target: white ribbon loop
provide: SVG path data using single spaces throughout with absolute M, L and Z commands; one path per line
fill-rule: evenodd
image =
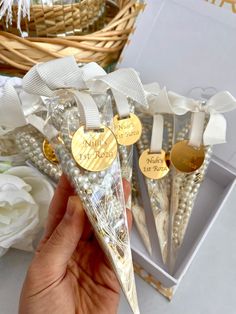
M 99 112 L 96 104 L 94 100 L 90 94 L 83 92 L 75 91 L 74 93 L 76 98 L 80 114 L 82 124 L 84 124 L 85 125 L 87 130 L 92 129 L 99 129 L 101 125 Z
M 162 149 L 163 138 L 164 126 L 164 119 L 162 114 L 174 114 L 173 109 L 170 104 L 167 91 L 165 87 L 161 90 L 158 83 L 152 83 L 144 86 L 145 91 L 148 102 L 148 109 L 142 107 L 141 110 L 153 116 L 153 121 L 151 141 L 150 150 L 153 153 L 160 153 Z
M 211 97 L 207 102 L 206 111 L 213 114 L 224 113 L 234 110 L 236 107 L 236 99 L 227 91 L 223 91 L 221 92 L 220 92 Z
M 155 114 L 153 117 L 153 124 L 151 140 L 150 151 L 152 153 L 160 153 L 162 149 L 163 136 L 164 124 L 164 120 L 163 116 L 159 114 Z
M 113 89 L 111 90 L 116 103 L 117 109 L 118 114 L 120 119 L 124 118 L 129 117 L 130 111 L 130 107 L 128 102 L 127 97 L 119 92 L 117 92 L 117 91 Z

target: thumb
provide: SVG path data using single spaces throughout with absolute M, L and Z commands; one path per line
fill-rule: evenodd
M 84 227 L 85 221 L 85 214 L 83 209 L 82 204 L 78 196 L 71 196 L 68 201 L 67 206 L 66 212 L 64 216 L 59 224 L 56 228 L 47 242 L 43 247 L 38 256 L 37 255 L 38 262 L 52 272 L 57 273 L 64 272 L 67 266 L 67 264 L 75 250 L 82 235 Z

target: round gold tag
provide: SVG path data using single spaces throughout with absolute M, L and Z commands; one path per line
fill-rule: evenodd
M 48 140 L 45 139 L 43 142 L 43 153 L 47 160 L 54 164 L 58 164 L 58 160 L 55 154 L 55 152 L 51 145 L 48 141 Z
M 175 144 L 172 149 L 170 155 L 171 162 L 175 168 L 181 172 L 188 173 L 194 172 L 195 171 L 201 167 L 204 161 L 205 157 L 205 155 L 204 146 L 202 145 L 198 148 L 194 147 L 190 145 L 189 144 L 187 140 L 185 140 Z
M 73 156 L 78 165 L 87 170 L 92 171 L 101 171 L 107 169 L 112 164 L 116 157 L 118 149 L 117 145 L 117 141 L 113 132 L 109 128 L 105 126 L 101 126 L 100 130 L 90 130 L 86 131 L 83 125 L 74 133 L 72 140 L 71 148 Z
M 131 113 L 130 113 L 129 117 L 121 119 L 120 119 L 118 115 L 117 115 L 113 118 L 114 126 L 114 132 L 116 136 L 117 140 L 117 142 L 121 145 L 129 146 L 137 142 L 141 136 L 142 130 L 142 125 L 139 119 L 135 114 Z
M 150 153 L 150 149 L 146 149 L 141 155 L 139 159 L 139 165 L 140 169 L 145 176 L 151 179 L 160 179 L 167 175 L 169 171 L 169 169 L 166 163 L 166 155 L 164 149 L 163 151 L 162 149 L 160 153 Z

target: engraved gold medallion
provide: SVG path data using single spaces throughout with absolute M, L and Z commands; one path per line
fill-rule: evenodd
M 125 118 L 121 118 L 117 115 L 113 118 L 114 128 L 114 132 L 116 136 L 117 140 L 117 142 L 121 145 L 128 146 L 132 145 L 138 141 L 141 135 L 142 131 L 142 125 L 139 119 L 135 114 L 131 113 L 130 113 L 129 117 Z
M 139 159 L 139 165 L 140 169 L 144 175 L 148 178 L 153 179 L 160 179 L 167 175 L 169 171 L 169 167 L 167 166 L 166 159 L 166 154 L 164 150 L 163 151 L 162 149 L 160 153 L 151 153 L 149 149 L 146 149 L 141 155 Z
M 113 132 L 107 127 L 102 125 L 99 130 L 85 130 L 85 126 L 82 126 L 77 130 L 73 136 L 72 140 L 71 147 L 72 154 L 77 164 L 86 170 L 93 171 L 95 172 L 104 170 L 111 166 L 117 155 L 118 147 L 116 138 Z
M 59 163 L 54 150 L 50 143 L 49 144 L 48 140 L 44 139 L 43 144 L 43 153 L 46 159 L 52 163 L 54 164 L 58 164 Z
M 174 167 L 181 172 L 186 173 L 190 173 L 195 171 L 201 167 L 204 161 L 205 157 L 205 152 L 204 147 L 202 144 L 199 148 L 189 145 L 188 140 L 184 140 L 175 144 L 172 149 L 170 155 L 171 162 Z

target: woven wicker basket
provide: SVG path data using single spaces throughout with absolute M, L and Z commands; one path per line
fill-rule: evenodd
M 21 31 L 26 33 L 31 37 L 51 37 L 82 34 L 92 32 L 102 27 L 104 18 L 106 1 L 104 0 L 84 0 L 80 1 L 74 0 L 69 3 L 65 0 L 63 5 L 63 1 L 53 1 L 53 5 L 45 5 L 43 0 L 35 0 L 31 3 L 30 10 L 30 22 L 26 16 L 26 18 L 22 18 L 20 23 Z M 20 36 L 20 31 L 17 27 L 18 13 L 18 6 L 13 4 L 12 11 L 12 23 L 7 28 L 7 19 L 6 14 L 0 21 L 0 29 Z
M 117 61 L 122 50 L 127 41 L 129 35 L 133 30 L 135 19 L 139 12 L 143 7 L 143 5 L 129 0 L 120 0 L 118 3 L 118 11 L 108 0 L 106 3 L 107 17 L 106 26 L 102 29 L 96 32 L 90 34 L 77 36 L 69 36 L 62 38 L 48 38 L 44 37 L 30 38 L 22 38 L 8 32 L 0 31 L 0 71 L 8 74 L 21 76 L 31 68 L 36 63 L 48 61 L 53 58 L 57 58 L 69 55 L 74 55 L 78 63 L 97 62 L 102 66 L 106 67 Z

